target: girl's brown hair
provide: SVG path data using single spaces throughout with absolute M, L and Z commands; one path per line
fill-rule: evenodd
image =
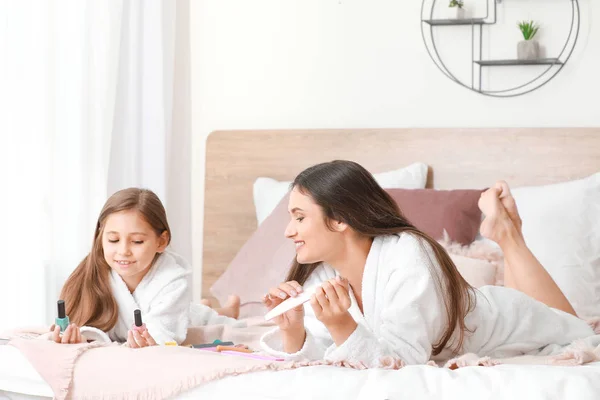
M 430 246 L 440 267 L 441 272 L 430 263 L 430 269 L 444 300 L 448 324 L 439 342 L 433 345 L 432 353 L 437 356 L 448 344 L 457 328 L 460 335 L 453 351 L 457 352 L 462 346 L 465 334 L 468 330 L 465 325 L 465 317 L 473 309 L 475 302 L 474 290 L 461 275 L 446 251 L 438 242 L 419 230 L 406 219 L 392 197 L 380 186 L 369 172 L 357 163 L 349 161 L 337 160 L 316 165 L 305 170 L 297 176 L 291 186 L 308 195 L 323 209 L 328 227 L 334 221 L 344 222 L 359 234 L 369 237 L 407 233 L 417 236 L 422 247 L 424 242 Z M 285 281 L 294 280 L 302 285 L 321 263 L 299 264 L 295 259 Z
M 99 216 L 94 234 L 92 249 L 68 278 L 61 292 L 61 299 L 65 300 L 66 309 L 71 321 L 80 326 L 86 325 L 95 327 L 103 331 L 108 331 L 114 327 L 118 318 L 118 309 L 116 301 L 112 293 L 110 282 L 110 267 L 104 257 L 102 242 L 102 237 L 106 219 L 113 213 L 128 210 L 137 210 L 150 225 L 158 236 L 166 232 L 168 243 L 171 239 L 171 232 L 167 221 L 165 209 L 157 195 L 150 190 L 135 188 L 128 188 L 115 193 L 107 200 Z

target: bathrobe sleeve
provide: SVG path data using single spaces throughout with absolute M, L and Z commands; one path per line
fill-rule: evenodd
M 143 316 L 144 322 L 149 332 L 158 344 L 161 345 L 168 341 L 174 341 L 180 344 L 185 340 L 189 323 L 189 309 L 191 301 L 191 291 L 189 288 L 189 275 L 184 273 L 172 280 L 159 290 L 153 298 L 148 306 L 148 310 Z
M 325 359 L 332 361 L 343 361 L 361 362 L 370 367 L 378 367 L 383 359 L 389 357 L 402 360 L 405 364 L 424 364 L 429 361 L 432 353 L 432 345 L 438 341 L 446 324 L 445 308 L 442 297 L 438 293 L 437 286 L 429 267 L 430 261 L 438 271 L 438 264 L 429 245 L 424 242 L 422 247 L 414 236 L 405 234 L 397 241 L 389 255 L 382 260 L 385 265 L 379 265 L 379 274 L 389 270 L 389 278 L 374 287 L 376 291 L 383 290 L 383 296 L 380 308 L 374 312 L 379 313 L 376 334 L 369 328 L 360 324 L 344 343 L 338 347 L 334 344 L 326 350 Z
M 166 274 L 159 274 L 153 284 L 140 289 L 148 293 L 142 293 L 144 300 L 142 318 L 148 331 L 158 345 L 162 345 L 166 342 L 174 341 L 180 344 L 185 340 L 189 323 L 189 312 L 191 297 L 191 293 L 189 289 L 189 280 L 187 272 L 175 271 L 170 271 Z M 87 340 L 110 342 L 116 327 L 107 334 L 93 327 L 83 326 L 81 332 Z M 127 316 L 132 315 L 133 311 L 128 308 L 138 307 L 136 303 L 131 307 L 126 307 L 130 302 L 124 303 L 123 296 L 115 296 L 122 299 L 119 308 L 127 308 Z M 121 329 L 120 334 L 126 339 L 128 326 Z M 165 278 L 169 279 L 162 282 L 162 286 L 156 283 Z

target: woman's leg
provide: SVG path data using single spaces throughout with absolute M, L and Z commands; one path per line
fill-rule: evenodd
M 499 195 L 500 201 L 504 207 L 520 236 L 522 236 L 522 221 L 517 210 L 516 203 L 513 198 L 508 185 L 505 181 L 499 181 L 493 186 L 500 191 Z M 511 267 L 505 257 L 504 264 L 504 286 L 519 290 L 513 276 Z
M 555 282 L 526 245 L 521 230 L 521 221 L 514 200 L 506 183 L 499 182 L 494 186 L 483 193 L 479 201 L 479 206 L 485 216 L 484 220 L 481 225 L 481 234 L 499 244 L 504 254 L 505 260 L 505 286 L 514 288 L 551 307 L 576 315 L 574 310 L 569 302 Z

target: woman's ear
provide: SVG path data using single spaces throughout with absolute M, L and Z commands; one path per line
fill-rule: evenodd
M 157 250 L 158 253 L 163 253 L 168 245 L 170 239 L 168 231 L 164 230 L 162 233 L 159 237 L 159 246 Z
M 333 227 L 336 232 L 342 232 L 344 231 L 348 228 L 348 224 L 344 222 L 340 221 L 334 221 L 333 223 Z

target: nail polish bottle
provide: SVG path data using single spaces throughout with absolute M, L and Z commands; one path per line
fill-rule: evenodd
M 57 302 L 58 314 L 57 318 L 55 320 L 55 324 L 60 327 L 60 332 L 64 332 L 69 325 L 70 323 L 69 318 L 66 314 L 65 309 L 65 304 L 64 300 L 58 300 Z
M 142 322 L 141 311 L 137 308 L 134 312 L 134 323 L 132 327 L 133 330 L 137 330 L 140 334 L 141 333 L 146 330 L 146 324 Z

